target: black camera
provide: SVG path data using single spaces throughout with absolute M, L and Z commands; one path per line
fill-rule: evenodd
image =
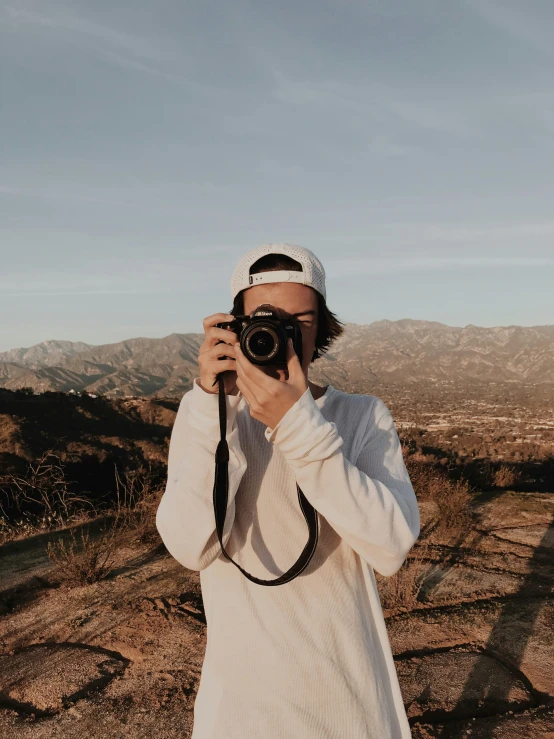
M 292 317 L 282 317 L 277 309 L 269 303 L 258 306 L 251 316 L 245 315 L 236 316 L 234 321 L 214 324 L 215 326 L 233 331 L 239 339 L 241 350 L 251 363 L 256 365 L 269 366 L 287 367 L 286 351 L 288 337 L 292 339 L 293 347 L 302 365 L 302 335 L 299 323 Z

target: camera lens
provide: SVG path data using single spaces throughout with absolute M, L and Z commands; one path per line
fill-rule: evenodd
M 274 355 L 277 350 L 277 346 L 276 337 L 272 329 L 257 327 L 248 337 L 246 343 L 247 352 L 252 356 L 258 359 L 268 358 Z
M 261 357 L 270 354 L 275 344 L 273 337 L 268 333 L 264 331 L 257 331 L 250 336 L 249 347 L 253 354 Z

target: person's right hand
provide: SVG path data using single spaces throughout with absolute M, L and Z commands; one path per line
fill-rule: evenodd
M 222 313 L 217 313 L 207 317 L 202 321 L 206 337 L 199 349 L 198 362 L 200 369 L 200 385 L 205 392 L 212 393 L 219 393 L 219 382 L 214 383 L 218 374 L 224 372 L 223 376 L 225 395 L 238 395 L 238 390 L 236 383 L 237 374 L 235 369 L 236 364 L 234 344 L 239 340 L 236 333 L 230 330 L 215 327 L 215 324 L 236 320 L 234 315 Z M 219 357 L 226 357 L 220 360 Z

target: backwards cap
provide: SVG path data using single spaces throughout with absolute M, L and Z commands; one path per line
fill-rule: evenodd
M 326 299 L 325 272 L 323 265 L 313 252 L 306 248 L 297 245 L 282 243 L 284 244 L 266 244 L 253 248 L 242 256 L 231 277 L 231 296 L 233 300 L 240 291 L 258 284 L 264 284 L 278 282 L 295 282 L 310 286 L 316 290 Z M 284 270 L 269 271 L 249 274 L 250 267 L 259 259 L 268 254 L 282 254 L 297 260 L 302 266 L 302 271 Z

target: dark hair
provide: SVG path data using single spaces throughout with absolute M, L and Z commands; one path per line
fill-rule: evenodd
M 324 297 L 316 289 L 317 301 L 317 329 L 315 347 L 311 362 L 322 356 L 336 339 L 341 336 L 344 331 L 344 324 L 328 308 Z M 269 254 L 260 258 L 250 267 L 249 274 L 261 272 L 282 270 L 303 271 L 300 263 L 290 257 L 280 254 Z M 244 314 L 244 289 L 235 296 L 232 311 L 233 315 Z

